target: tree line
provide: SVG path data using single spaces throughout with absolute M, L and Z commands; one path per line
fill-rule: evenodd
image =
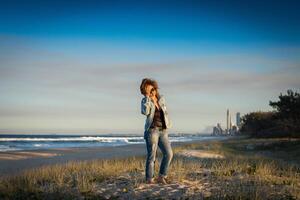
M 241 123 L 240 134 L 248 134 L 254 137 L 300 137 L 300 94 L 289 89 L 286 94 L 280 93 L 278 101 L 269 101 L 269 105 L 274 109 L 271 111 L 259 111 L 248 113 L 241 117 Z

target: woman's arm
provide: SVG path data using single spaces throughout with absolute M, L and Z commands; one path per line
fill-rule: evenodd
M 162 95 L 160 99 L 161 105 L 162 103 L 162 109 L 164 110 L 164 114 L 167 116 L 165 116 L 168 121 L 169 127 L 167 128 L 171 128 L 173 126 L 172 123 L 172 122 L 169 115 L 168 109 L 166 103 L 166 101 L 163 95 Z
M 141 113 L 145 115 L 149 115 L 150 114 L 151 104 L 151 98 L 147 96 L 146 96 L 142 99 L 141 104 Z

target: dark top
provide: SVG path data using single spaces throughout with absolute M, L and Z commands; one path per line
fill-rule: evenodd
M 153 121 L 150 127 L 150 128 L 159 127 L 166 128 L 166 126 L 164 118 L 164 114 L 162 109 L 158 110 L 156 106 L 155 107 L 155 111 Z

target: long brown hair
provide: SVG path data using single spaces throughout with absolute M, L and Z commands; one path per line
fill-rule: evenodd
M 148 85 L 152 85 L 155 90 L 156 90 L 157 98 L 161 97 L 160 96 L 159 92 L 158 91 L 159 88 L 158 85 L 157 81 L 153 79 L 148 78 L 144 78 L 142 81 L 141 85 L 140 86 L 140 90 L 141 94 L 145 95 L 146 97 L 146 86 Z

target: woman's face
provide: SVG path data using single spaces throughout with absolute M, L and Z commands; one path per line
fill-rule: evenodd
M 153 96 L 156 95 L 156 91 L 154 87 L 151 85 L 147 85 L 146 87 L 146 91 L 149 96 Z
M 151 96 L 156 96 L 157 95 L 157 91 L 154 87 L 151 94 L 153 95 Z

